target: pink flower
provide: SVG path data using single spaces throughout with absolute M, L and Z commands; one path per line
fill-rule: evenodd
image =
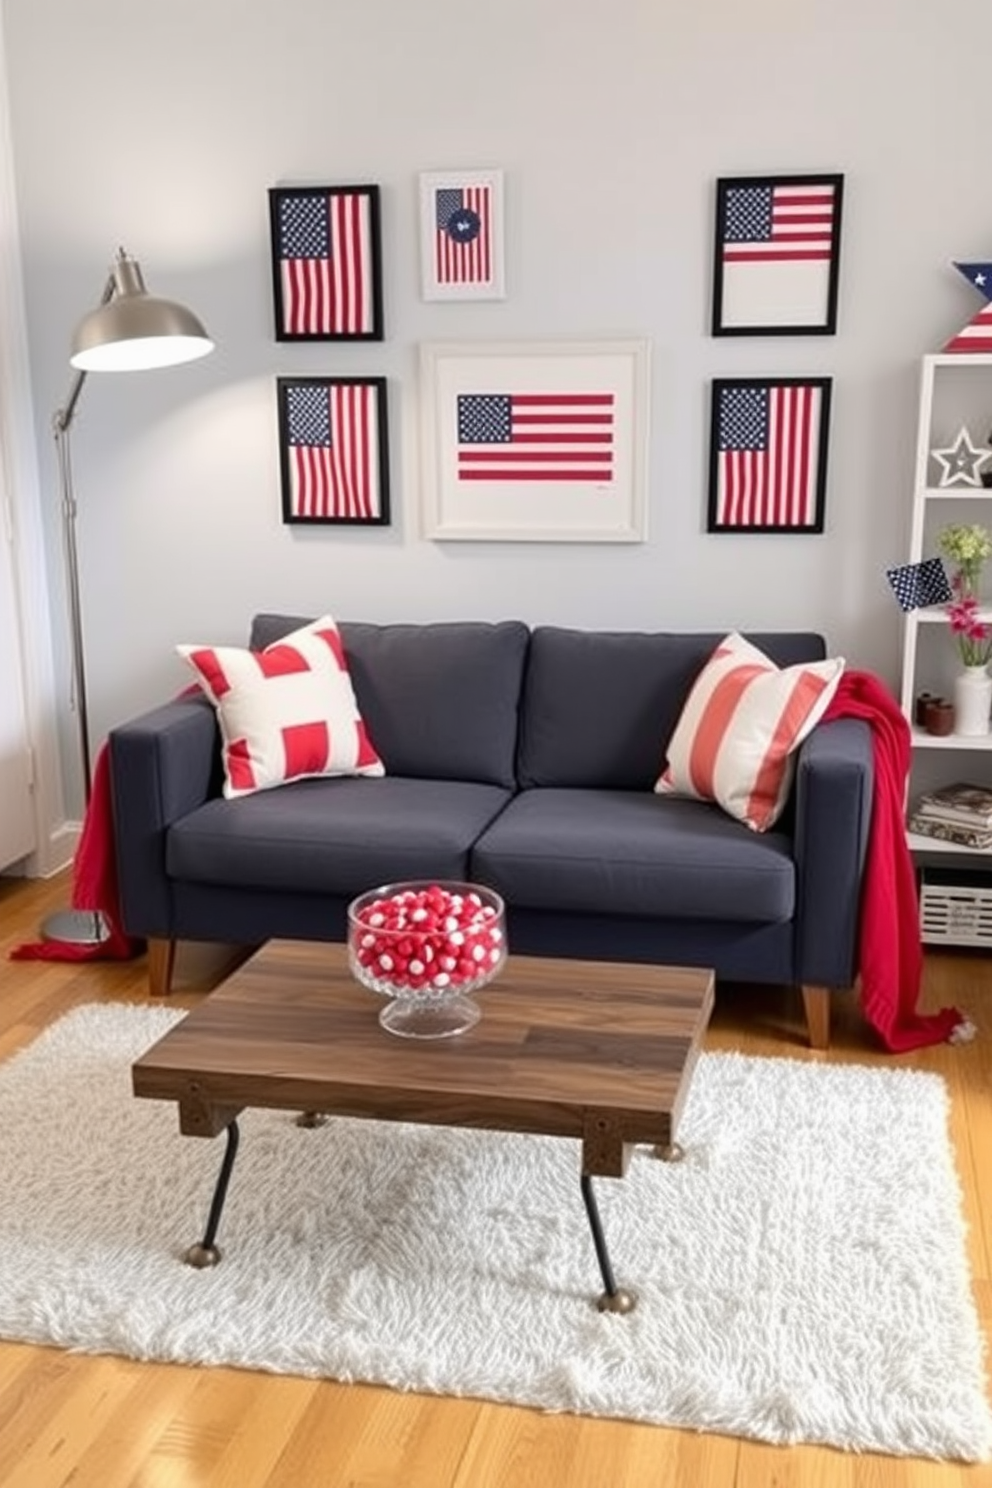
M 992 626 L 980 618 L 978 601 L 973 595 L 955 599 L 947 608 L 948 619 L 952 632 L 957 636 L 959 649 L 963 661 L 966 666 L 982 666 L 992 660 Z
M 948 614 L 952 630 L 956 633 L 970 634 L 977 619 L 978 602 L 973 596 L 953 601 L 948 607 Z

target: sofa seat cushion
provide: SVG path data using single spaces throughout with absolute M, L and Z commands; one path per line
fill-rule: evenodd
M 793 917 L 795 905 L 795 874 L 790 836 L 774 831 L 759 836 L 709 803 L 628 791 L 540 788 L 521 792 L 485 831 L 471 854 L 471 876 L 497 889 L 511 905 L 535 909 L 684 919 L 785 923 Z
M 170 879 L 274 891 L 322 891 L 335 895 L 350 895 L 387 882 L 416 878 L 465 879 L 468 875 L 470 846 L 508 801 L 510 793 L 495 786 L 387 777 L 383 779 L 346 778 L 305 780 L 234 800 L 212 799 L 174 825 L 167 834 L 166 871 Z

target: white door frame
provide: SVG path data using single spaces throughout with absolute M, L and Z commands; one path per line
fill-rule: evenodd
M 10 498 L 17 613 L 29 740 L 33 759 L 33 798 L 36 850 L 23 864 L 29 877 L 47 877 L 70 862 L 78 837 L 78 824 L 66 824 L 56 721 L 59 708 L 52 645 L 52 624 L 42 512 L 43 493 L 40 482 L 31 391 L 21 250 L 16 202 L 5 42 L 0 14 L 0 456 L 3 462 L 3 482 Z

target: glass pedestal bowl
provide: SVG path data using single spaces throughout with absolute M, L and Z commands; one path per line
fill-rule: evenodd
M 407 881 L 373 888 L 352 901 L 348 910 L 348 954 L 351 973 L 364 986 L 390 999 L 379 1015 L 380 1025 L 393 1034 L 416 1038 L 441 1038 L 459 1034 L 474 1026 L 482 1013 L 472 996 L 500 973 L 506 959 L 505 908 L 502 898 L 486 886 L 454 881 Z

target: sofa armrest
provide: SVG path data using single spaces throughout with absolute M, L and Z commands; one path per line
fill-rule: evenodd
M 108 736 L 111 790 L 122 923 L 127 934 L 172 938 L 172 900 L 164 863 L 168 827 L 221 792 L 222 775 L 218 731 L 214 708 L 201 694 L 191 694 L 172 701 L 113 729 Z
M 797 873 L 796 958 L 801 983 L 838 988 L 850 987 L 856 978 L 862 872 L 865 864 L 873 796 L 873 748 L 871 730 L 864 720 L 843 718 L 818 725 L 802 745 L 797 762 L 795 793 L 795 846 Z

